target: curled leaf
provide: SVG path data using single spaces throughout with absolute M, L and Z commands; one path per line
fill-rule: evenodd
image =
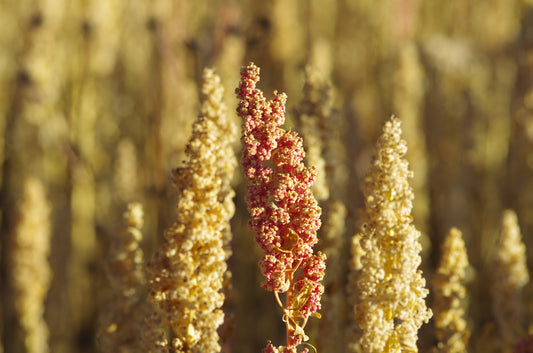
M 304 285 L 294 296 L 293 301 L 292 309 L 297 310 L 298 310 L 303 307 L 310 297 L 312 293 L 314 287 L 312 283 L 307 282 Z

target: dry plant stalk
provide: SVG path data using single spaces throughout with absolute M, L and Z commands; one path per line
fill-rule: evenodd
M 408 181 L 412 174 L 404 157 L 407 150 L 405 141 L 401 139 L 400 121 L 394 117 L 383 127 L 383 132 L 377 143 L 377 150 L 365 181 L 364 189 L 365 205 L 364 223 L 361 230 L 361 246 L 365 253 L 361 260 L 363 267 L 359 278 L 360 302 L 356 309 L 356 319 L 363 331 L 361 337 L 361 346 L 364 352 L 417 352 L 417 332 L 423 322 L 427 322 L 432 315 L 431 310 L 426 307 L 424 299 L 428 293 L 422 273 L 418 268 L 421 262 L 419 238 L 420 234 L 412 223 L 412 202 L 414 195 Z
M 318 201 L 327 200 L 330 195 L 326 175 L 326 162 L 323 155 L 325 141 L 326 127 L 327 120 L 331 112 L 331 105 L 330 88 L 328 84 L 324 82 L 317 71 L 310 67 L 306 67 L 305 74 L 305 82 L 303 91 L 304 95 L 303 99 L 298 108 L 297 115 L 299 126 L 304 143 L 307 164 L 313 166 L 317 172 L 317 177 L 311 188 L 313 194 Z
M 113 298 L 100 320 L 98 336 L 99 345 L 103 353 L 120 352 L 141 352 L 138 340 L 144 301 L 143 297 L 146 280 L 144 269 L 143 251 L 140 247 L 142 236 L 141 230 L 144 220 L 142 204 L 137 203 L 130 203 L 123 215 L 124 227 L 112 244 L 105 265 L 109 281 L 113 289 Z
M 498 243 L 494 268 L 493 295 L 493 307 L 500 333 L 507 350 L 510 350 L 517 342 L 519 338 L 525 336 L 525 331 L 523 327 L 523 319 L 524 308 L 522 298 L 522 290 L 529 281 L 529 275 L 526 263 L 526 248 L 522 241 L 522 237 L 515 212 L 511 210 L 507 210 L 503 212 L 501 230 Z
M 345 344 L 343 334 L 345 306 L 344 279 L 344 268 L 348 255 L 344 234 L 345 228 L 346 208 L 341 199 L 344 191 L 346 170 L 343 158 L 345 154 L 342 145 L 338 117 L 333 108 L 332 88 L 330 82 L 322 76 L 316 68 L 309 66 L 305 68 L 305 82 L 303 90 L 304 96 L 297 110 L 297 118 L 304 142 L 307 164 L 317 168 L 317 178 L 311 188 L 313 194 L 320 203 L 323 211 L 322 218 L 322 227 L 319 232 L 320 241 L 319 248 L 327 257 L 326 270 L 324 281 L 324 286 L 331 289 L 325 292 L 322 298 L 323 316 L 319 322 L 310 329 L 315 331 L 319 330 L 320 334 L 316 335 L 317 346 L 333 351 L 342 350 Z
M 138 170 L 138 158 L 135 147 L 135 142 L 128 138 L 124 138 L 119 141 L 117 148 L 117 159 L 115 165 L 115 170 L 113 174 L 113 187 L 116 191 L 116 193 L 121 201 L 130 202 L 138 198 L 139 189 L 139 184 L 137 172 Z
M 347 280 L 346 291 L 348 295 L 347 302 L 348 305 L 353 308 L 354 314 L 360 301 L 360 293 L 358 287 L 358 282 L 363 265 L 361 260 L 365 253 L 361 246 L 361 234 L 357 234 L 351 237 L 350 246 L 350 257 L 348 266 L 349 272 Z M 347 351 L 353 353 L 357 353 L 361 351 L 360 343 L 361 330 L 356 321 L 351 320 L 351 324 L 347 329 Z
M 423 232 L 422 239 L 426 237 L 430 207 L 428 190 L 427 186 L 428 172 L 427 150 L 423 128 L 423 111 L 425 77 L 424 68 L 420 59 L 420 55 L 416 46 L 411 42 L 403 46 L 399 54 L 399 65 L 396 75 L 393 97 L 395 110 L 402 119 L 404 137 L 409 141 L 410 148 L 406 156 L 416 177 L 412 184 L 417 200 L 413 208 L 413 214 L 419 228 Z M 425 238 L 426 243 L 430 240 Z
M 165 233 L 165 242 L 155 254 L 148 266 L 150 274 L 150 287 L 149 298 L 161 311 L 153 313 L 149 320 L 160 323 L 163 329 L 170 328 L 174 336 L 170 348 L 165 337 L 160 335 L 154 343 L 146 342 L 147 349 L 152 352 L 162 352 L 170 350 L 175 352 L 208 353 L 220 352 L 219 338 L 217 330 L 224 320 L 224 315 L 221 309 L 224 299 L 222 289 L 226 264 L 223 238 L 233 211 L 223 204 L 228 202 L 227 196 L 232 194 L 227 190 L 223 190 L 221 176 L 232 174 L 227 170 L 220 170 L 219 154 L 216 150 L 231 145 L 231 139 L 221 127 L 226 127 L 225 107 L 222 102 L 223 89 L 219 78 L 212 70 L 206 69 L 203 76 L 203 86 L 202 113 L 193 126 L 193 135 L 185 151 L 189 157 L 184 166 L 173 171 L 173 181 L 178 192 L 177 213 L 177 220 Z M 223 149 L 231 155 L 223 156 L 229 160 L 236 157 L 229 150 Z
M 310 189 L 316 175 L 315 170 L 305 167 L 302 161 L 304 157 L 302 139 L 293 132 L 283 130 L 280 126 L 284 123 L 286 95 L 275 92 L 274 98 L 267 101 L 256 85 L 259 80 L 259 68 L 252 63 L 241 70 L 241 81 L 236 93 L 240 101 L 237 112 L 244 119 L 242 141 L 244 149 L 242 163 L 245 174 L 250 181 L 246 202 L 252 218 L 249 223 L 251 229 L 256 232 L 256 240 L 265 253 L 260 262 L 261 271 L 266 278 L 262 285 L 266 290 L 273 292 L 283 312 L 283 319 L 286 324 L 286 346 L 275 347 L 269 342 L 263 353 L 280 352 L 295 353 L 298 345 L 308 340 L 304 328 L 310 316 L 315 315 L 320 308 L 320 298 L 324 289 L 321 283 L 325 269 L 325 255 L 319 252 L 313 253 L 313 247 L 318 241 L 316 233 L 320 226 L 320 209 Z
M 465 312 L 463 303 L 466 295 L 466 290 L 464 285 L 467 268 L 469 264 L 466 250 L 462 234 L 457 228 L 452 228 L 447 235 L 441 247 L 441 259 L 437 270 L 433 278 L 434 302 L 433 308 L 437 342 L 436 352 L 443 353 L 463 353 L 467 352 L 468 340 L 470 335 L 465 318 L 464 319 Z
M 19 317 L 19 322 L 23 330 L 25 350 L 29 353 L 45 353 L 49 351 L 48 343 L 49 333 L 48 328 L 43 316 L 45 309 L 44 303 L 48 292 L 51 279 L 51 271 L 48 259 L 50 251 L 50 215 L 51 209 L 46 199 L 44 187 L 39 179 L 29 178 L 25 181 L 22 201 L 18 207 L 18 217 L 15 230 L 14 245 L 11 255 L 12 277 L 15 300 L 15 308 Z

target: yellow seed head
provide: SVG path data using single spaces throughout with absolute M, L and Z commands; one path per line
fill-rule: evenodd
M 393 118 L 384 125 L 383 133 L 378 141 L 376 153 L 364 185 L 365 207 L 364 224 L 361 231 L 361 247 L 365 253 L 361 259 L 363 265 L 359 279 L 360 302 L 356 310 L 356 319 L 363 332 L 361 338 L 361 346 L 365 352 L 395 352 L 399 349 L 416 351 L 417 332 L 422 323 L 428 321 L 432 314 L 425 304 L 424 299 L 429 291 L 425 287 L 425 281 L 418 269 L 421 261 L 420 255 L 421 247 L 419 240 L 420 234 L 413 225 L 411 216 L 413 193 L 408 181 L 412 174 L 404 157 L 407 149 L 405 141 L 401 139 L 400 120 Z

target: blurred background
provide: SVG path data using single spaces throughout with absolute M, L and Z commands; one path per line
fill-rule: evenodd
M 144 206 L 143 249 L 148 260 L 174 219 L 175 194 L 168 177 L 170 170 L 180 165 L 193 122 L 199 111 L 199 85 L 203 67 L 215 67 L 223 82 L 228 111 L 237 121 L 235 92 L 241 67 L 252 61 L 262 69 L 260 87 L 268 97 L 274 89 L 288 94 L 286 127 L 298 130 L 298 105 L 303 96 L 305 66 L 312 65 L 331 86 L 332 106 L 338 137 L 343 147 L 344 184 L 337 190 L 346 208 L 344 245 L 356 231 L 362 205 L 360 188 L 383 122 L 394 114 L 402 120 L 415 191 L 414 223 L 423 234 L 423 270 L 427 279 L 438 263 L 440 243 L 452 225 L 463 231 L 472 268 L 468 290 L 469 306 L 468 319 L 472 332 L 470 348 L 473 352 L 492 352 L 490 341 L 496 330 L 491 307 L 490 276 L 502 210 L 509 208 L 516 210 L 527 248 L 533 249 L 533 4 L 527 0 L 444 1 L 418 0 L 292 0 L 254 1 L 220 0 L 198 1 L 172 0 L 133 1 L 115 0 L 0 0 L 0 148 L 1 262 L 0 271 L 2 344 L 6 353 L 24 352 L 20 321 L 13 305 L 13 278 L 17 277 L 10 259 L 14 252 L 13 237 L 21 212 L 25 181 L 32 176 L 42 182 L 49 210 L 51 278 L 44 306 L 50 352 L 97 352 L 96 326 L 110 291 L 102 266 L 110 243 L 122 225 L 122 214 L 128 202 L 138 201 Z M 233 273 L 234 298 L 228 313 L 232 321 L 233 352 L 259 352 L 268 338 L 281 345 L 283 334 L 281 316 L 272 294 L 261 289 L 257 262 L 261 254 L 246 226 L 248 218 L 244 201 L 246 184 L 236 172 L 236 213 L 233 223 L 234 241 L 230 269 Z M 430 324 L 422 329 L 420 345 L 428 350 L 434 340 Z M 342 263 L 338 270 L 344 287 L 348 265 Z M 533 303 L 530 299 L 526 312 L 532 314 Z M 531 269 L 533 256 L 529 250 L 528 264 Z

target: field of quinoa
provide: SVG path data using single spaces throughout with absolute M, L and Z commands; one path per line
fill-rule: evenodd
M 233 0 L 71 0 L 0 0 L 0 353 L 250 353 L 415 353 L 518 353 L 533 352 L 533 289 L 528 276 L 533 263 L 533 0 L 275 0 L 271 1 Z

